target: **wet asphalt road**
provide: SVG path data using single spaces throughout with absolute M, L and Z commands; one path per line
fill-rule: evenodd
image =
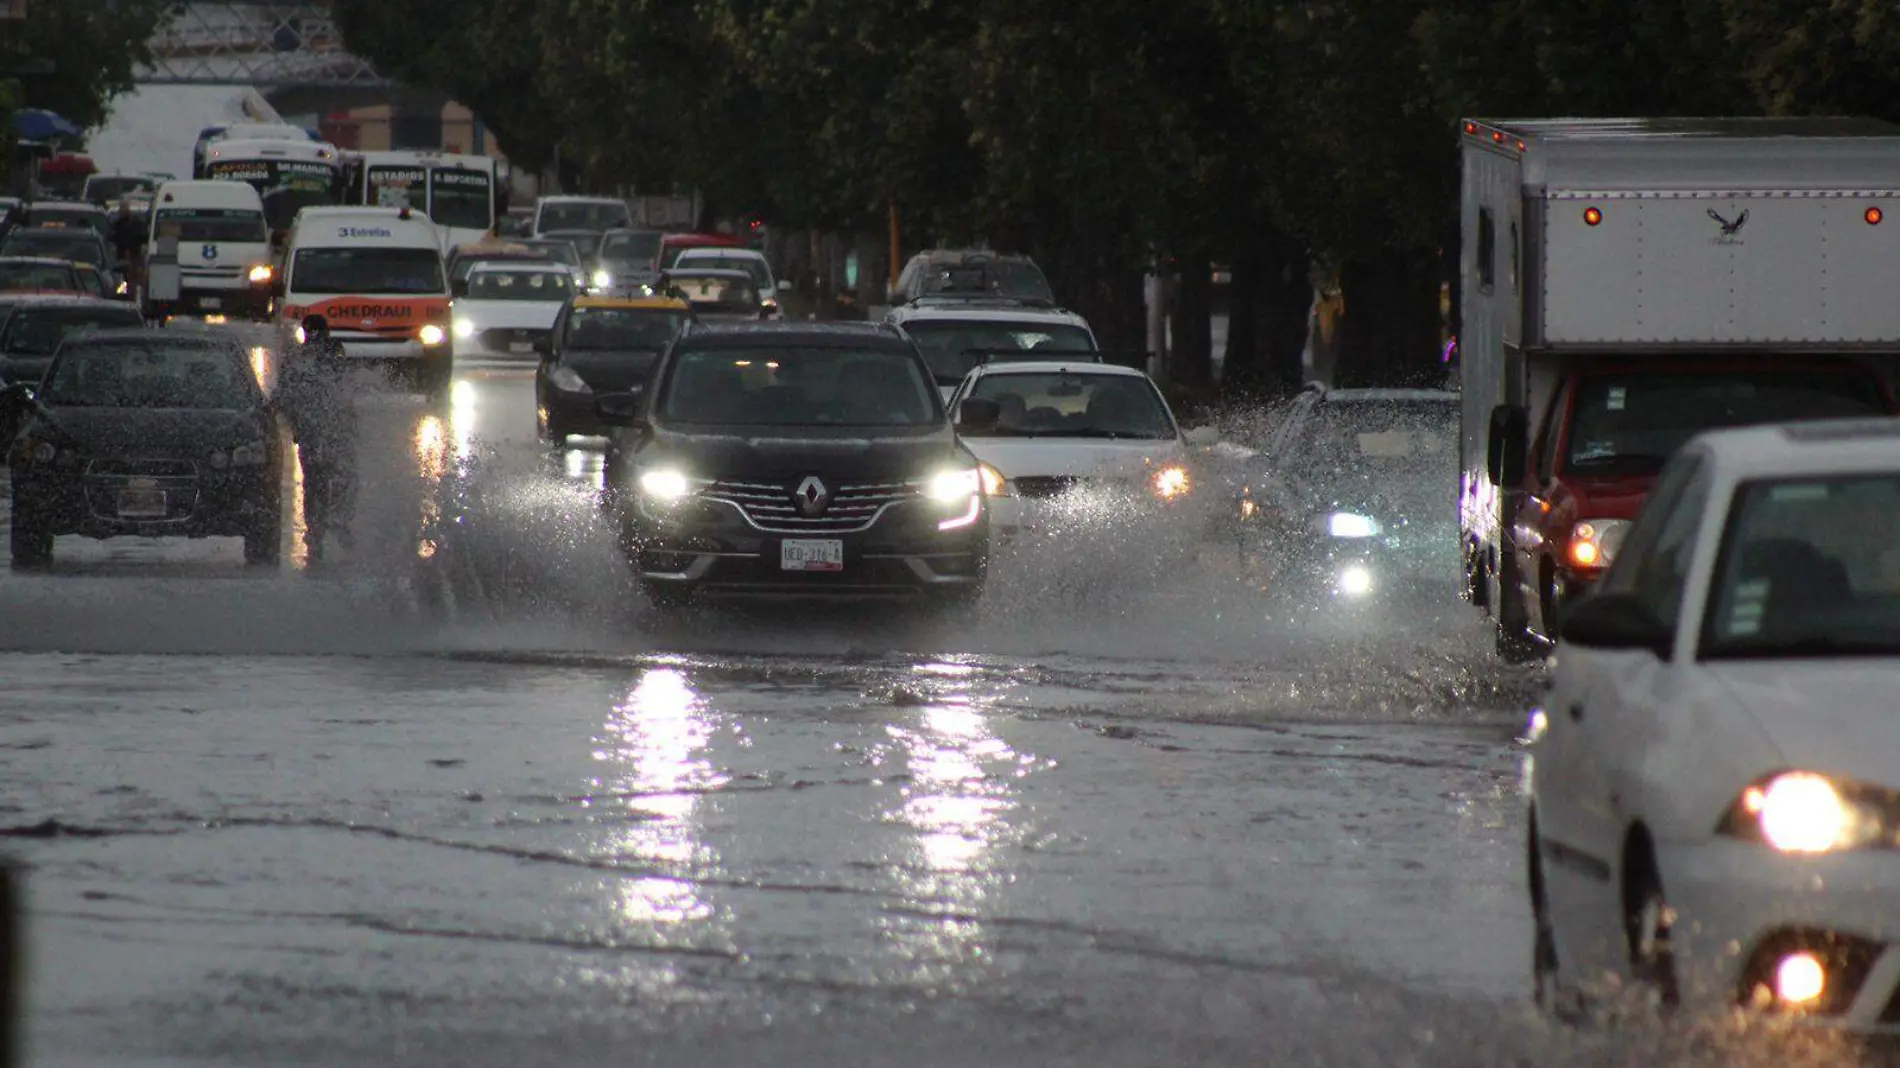
M 31 1065 L 673 1065 L 1734 1064 L 1750 1043 L 1706 1034 L 1553 1031 L 1523 1000 L 1530 949 L 1514 737 L 1537 690 L 1535 674 L 1498 668 L 1471 613 L 1457 604 L 1381 616 L 1281 618 L 1214 552 L 1184 570 L 1147 567 L 1167 531 L 1119 531 L 1026 549 L 1002 567 L 979 619 L 955 623 L 852 612 L 701 614 L 663 627 L 638 607 L 595 510 L 599 451 L 536 446 L 526 370 L 472 366 L 441 409 L 393 395 L 363 402 L 365 491 L 355 552 L 310 568 L 293 521 L 282 570 L 246 569 L 238 543 L 59 542 L 53 574 L 0 575 L 0 849 L 30 865 Z

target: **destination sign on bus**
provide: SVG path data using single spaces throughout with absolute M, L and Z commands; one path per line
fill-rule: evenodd
M 370 169 L 368 177 L 371 184 L 378 186 L 412 186 L 421 184 L 426 178 L 426 171 L 420 168 L 397 168 L 380 167 Z
M 435 184 L 442 186 L 487 187 L 490 183 L 489 176 L 484 172 L 468 170 L 441 170 L 434 173 Z

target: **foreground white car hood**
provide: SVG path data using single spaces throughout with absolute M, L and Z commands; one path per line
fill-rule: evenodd
M 1126 440 L 1074 438 L 965 438 L 961 440 L 979 459 L 994 466 L 1005 478 L 1048 476 L 1089 476 L 1119 478 L 1138 478 L 1155 465 L 1183 460 L 1186 451 L 1178 439 Z
M 1711 673 L 1724 682 L 1744 709 L 1757 721 L 1790 767 L 1844 775 L 1868 782 L 1900 789 L 1900 659 L 1860 658 L 1853 659 L 1767 660 L 1704 663 Z
M 500 329 L 550 329 L 563 306 L 561 302 L 512 300 L 484 300 L 463 298 L 454 302 L 453 314 L 456 318 L 468 320 L 477 330 Z

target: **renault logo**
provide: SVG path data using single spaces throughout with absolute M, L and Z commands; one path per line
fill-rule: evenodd
M 814 518 L 823 515 L 830 501 L 830 492 L 824 483 L 816 476 L 809 476 L 799 484 L 793 494 L 795 505 L 800 514 L 808 518 Z

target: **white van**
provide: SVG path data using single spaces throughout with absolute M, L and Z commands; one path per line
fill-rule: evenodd
M 279 329 L 282 345 L 297 344 L 305 316 L 322 315 L 350 358 L 393 365 L 407 371 L 413 381 L 432 394 L 448 389 L 452 368 L 450 293 L 436 226 L 420 212 L 405 208 L 343 206 L 305 208 L 296 216 L 286 244 L 280 291 Z
M 159 186 L 150 217 L 148 243 L 152 269 L 141 296 L 146 319 L 160 322 L 167 316 L 183 314 L 268 320 L 271 306 L 272 255 L 262 201 L 255 188 L 240 182 L 212 180 L 168 181 Z M 166 252 L 176 253 L 176 273 L 167 270 Z

